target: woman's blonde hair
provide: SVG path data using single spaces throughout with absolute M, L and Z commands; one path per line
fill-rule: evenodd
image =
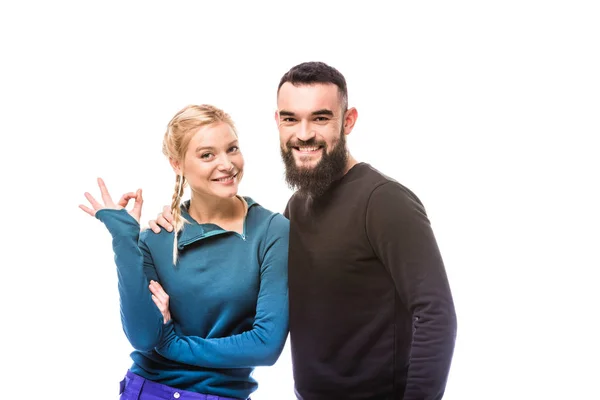
M 163 139 L 162 152 L 168 159 L 179 163 L 182 173 L 176 175 L 174 192 L 172 197 L 171 206 L 171 210 L 173 217 L 174 234 L 173 255 L 173 263 L 176 264 L 178 255 L 177 240 L 178 233 L 183 227 L 184 223 L 188 222 L 181 216 L 181 200 L 187 182 L 183 175 L 183 163 L 190 141 L 199 128 L 213 124 L 223 122 L 229 125 L 237 136 L 237 132 L 233 121 L 229 115 L 222 110 L 211 105 L 204 104 L 202 105 L 190 105 L 185 107 L 174 116 L 169 123 Z

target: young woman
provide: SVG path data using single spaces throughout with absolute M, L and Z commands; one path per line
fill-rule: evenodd
M 176 175 L 171 207 L 175 229 L 171 232 L 163 230 L 158 234 L 140 230 L 142 191 L 126 194 L 115 204 L 102 180 L 98 179 L 102 202 L 85 192 L 91 208 L 80 204 L 82 210 L 103 222 L 111 234 L 118 276 L 122 323 L 126 336 L 135 350 L 131 354 L 133 363 L 121 384 L 121 400 L 190 399 L 246 399 L 257 389 L 257 382 L 251 377 L 254 367 L 274 364 L 283 349 L 288 330 L 287 262 L 289 223 L 282 215 L 263 208 L 251 198 L 238 196 L 238 186 L 244 172 L 244 162 L 234 124 L 228 114 L 210 105 L 187 106 L 173 117 L 164 136 L 163 151 Z M 182 195 L 187 184 L 191 190 L 191 198 L 182 203 Z M 132 198 L 135 204 L 130 211 L 125 208 Z

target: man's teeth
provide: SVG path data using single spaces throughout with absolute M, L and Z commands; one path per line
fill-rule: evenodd
M 319 148 L 318 146 L 315 146 L 311 147 L 299 147 L 299 150 L 303 152 L 310 152 L 318 150 Z

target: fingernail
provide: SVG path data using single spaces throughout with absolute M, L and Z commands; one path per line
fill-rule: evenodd
M 168 226 L 167 230 L 170 232 L 174 229 L 173 228 L 172 226 Z

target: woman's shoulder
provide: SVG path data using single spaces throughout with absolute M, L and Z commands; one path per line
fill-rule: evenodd
M 253 198 L 248 196 L 243 196 L 243 198 L 246 202 L 248 206 L 248 220 L 257 225 L 264 225 L 270 232 L 274 228 L 277 230 L 289 230 L 289 220 L 280 212 L 274 211 L 263 206 Z
M 139 239 L 140 243 L 150 248 L 162 248 L 167 249 L 172 246 L 174 233 L 161 228 L 160 232 L 156 233 L 151 229 L 147 226 L 141 227 Z

